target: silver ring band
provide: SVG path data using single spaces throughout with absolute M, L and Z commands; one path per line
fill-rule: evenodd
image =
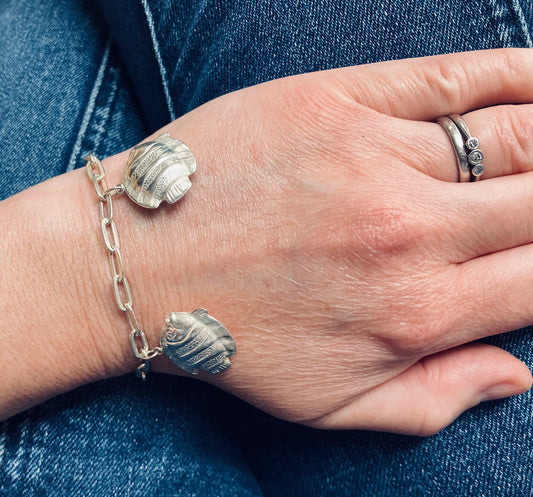
M 442 116 L 437 119 L 437 123 L 443 127 L 447 133 L 455 150 L 458 169 L 458 182 L 470 182 L 471 178 L 470 168 L 470 164 L 468 160 L 468 155 L 462 133 L 454 121 L 449 116 Z
M 479 140 L 471 135 L 467 125 L 463 118 L 458 114 L 450 114 L 448 117 L 452 120 L 460 131 L 464 139 L 464 145 L 467 150 L 467 159 L 471 168 L 470 171 L 472 176 L 470 181 L 478 181 L 485 170 L 482 161 L 484 157 L 483 153 L 479 148 Z

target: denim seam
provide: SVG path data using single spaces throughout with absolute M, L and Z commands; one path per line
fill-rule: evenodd
M 29 446 L 31 441 L 30 436 L 30 419 L 31 413 L 30 411 L 20 425 L 20 432 L 19 443 L 15 455 L 15 459 L 17 463 L 13 467 L 16 471 L 18 478 L 15 478 L 15 487 L 20 491 L 20 495 L 24 495 L 24 490 L 26 487 L 26 480 L 25 476 L 28 472 L 30 452 L 25 448 Z M 14 477 L 10 475 L 12 479 Z
M 192 18 L 188 24 L 184 35 L 182 48 L 179 53 L 173 70 L 175 71 L 178 66 L 183 63 L 187 56 L 187 47 L 194 45 L 194 37 L 199 25 L 204 17 L 209 8 L 208 2 L 205 0 L 200 0 L 195 10 Z M 189 98 L 189 102 L 194 102 L 198 101 L 199 95 L 201 93 L 202 89 L 200 85 L 195 85 Z M 188 110 L 191 110 L 189 106 Z
M 163 62 L 159 45 L 154 25 L 153 17 L 150 9 L 147 0 L 141 0 L 151 37 L 155 56 L 160 72 L 161 81 L 169 114 L 170 120 L 175 120 L 176 116 L 174 111 L 172 99 L 170 93 L 166 69 Z
M 36 486 L 42 478 L 42 469 L 45 468 L 45 462 L 44 452 L 39 448 L 48 443 L 47 437 L 49 433 L 48 429 L 49 425 L 46 421 L 40 425 L 34 422 L 32 425 L 34 429 L 33 437 L 31 445 L 31 458 L 34 459 L 28 479 L 31 479 L 32 485 Z M 31 412 L 37 411 L 37 406 L 30 411 Z M 34 415 L 32 419 L 36 419 Z
M 96 99 L 104 78 L 105 71 L 109 63 L 109 58 L 111 43 L 111 37 L 109 37 L 107 41 L 99 68 L 93 86 L 80 128 L 78 132 L 74 146 L 67 166 L 66 171 L 74 170 L 79 159 L 79 155 L 82 147 L 82 142 L 85 135 L 92 115 L 94 114 Z
M 95 106 L 95 110 L 92 115 L 91 124 L 88 128 L 87 136 L 85 138 L 85 148 L 82 147 L 82 152 L 94 151 L 95 153 L 100 154 L 100 146 L 106 130 L 108 129 L 106 125 L 109 121 L 112 115 L 111 110 L 113 107 L 118 88 L 118 83 L 120 74 L 120 70 L 110 62 L 104 75 Z M 102 105 L 98 106 L 98 96 L 106 99 Z
M 526 46 L 533 49 L 533 44 L 527 23 L 525 18 L 524 13 L 520 5 L 519 0 L 511 0 L 511 7 L 514 11 L 517 18 L 519 22 L 521 30 L 525 40 Z
M 6 468 L 7 464 L 4 460 L 6 453 L 7 438 L 8 426 L 8 420 L 5 420 L 0 423 L 0 467 Z M 0 491 L 2 488 L 0 485 Z
M 522 36 L 525 46 L 529 47 L 533 47 L 533 43 L 531 37 L 523 11 L 518 0 L 486 0 L 492 11 L 492 18 L 495 23 L 497 32 L 504 47 L 509 47 L 513 45 L 512 40 L 512 28 L 516 29 Z M 510 22 L 511 15 L 515 22 Z

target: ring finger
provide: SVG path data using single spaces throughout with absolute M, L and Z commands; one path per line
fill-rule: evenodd
M 445 130 L 438 123 L 427 123 L 397 119 L 398 133 L 417 138 L 401 142 L 403 162 L 440 181 L 436 183 L 420 181 L 413 185 L 418 192 L 426 211 L 431 214 L 431 238 L 440 240 L 440 249 L 449 263 L 461 263 L 477 257 L 526 244 L 533 243 L 533 218 L 530 213 L 533 202 L 533 124 L 533 104 L 505 105 L 470 112 L 463 116 L 473 136 L 478 137 L 485 156 L 484 160 L 485 170 L 482 181 L 474 184 L 458 184 L 458 166 L 454 148 Z
M 529 171 L 533 169 L 533 105 L 528 104 L 523 105 L 504 105 L 482 109 L 467 113 L 462 116 L 468 127 L 472 136 L 477 137 L 484 155 L 483 163 L 486 168 L 481 180 Z M 417 169 L 437 179 L 449 182 L 458 182 L 458 167 L 456 153 L 447 132 L 438 123 L 421 123 L 411 122 L 407 126 L 420 137 L 418 143 L 431 150 L 431 160 L 428 160 L 427 154 L 411 154 L 410 163 Z M 405 131 L 406 126 L 405 121 L 402 126 Z

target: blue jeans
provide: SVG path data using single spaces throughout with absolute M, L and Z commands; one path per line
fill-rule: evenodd
M 122 2 L 115 0 L 4 0 L 0 6 L 0 195 L 4 198 L 37 182 L 82 165 L 87 151 L 106 157 L 133 145 L 160 126 L 218 95 L 270 79 L 303 72 L 390 59 L 502 46 L 532 46 L 533 6 L 531 0 L 282 0 L 145 0 Z M 471 496 L 533 496 L 531 393 L 473 408 L 440 434 L 426 439 L 371 432 L 323 432 L 279 421 L 207 385 L 192 380 L 153 374 L 145 385 L 130 376 L 89 385 L 49 401 L 0 424 L 0 496 L 144 496 Z M 533 367 L 533 352 L 528 329 L 487 340 L 506 349 Z

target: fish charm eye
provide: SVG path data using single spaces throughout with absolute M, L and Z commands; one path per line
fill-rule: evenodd
M 160 341 L 163 352 L 167 355 L 174 364 L 191 374 L 197 374 L 202 370 L 210 374 L 220 373 L 231 366 L 229 358 L 236 354 L 236 345 L 231 335 L 227 329 L 204 309 L 197 309 L 191 313 L 181 312 L 175 312 L 168 315 L 165 320 L 165 324 L 160 333 Z
M 136 203 L 144 207 L 156 209 L 164 199 L 167 203 L 173 203 L 182 198 L 192 185 L 188 177 L 196 171 L 196 161 L 190 149 L 182 141 L 172 138 L 168 133 L 164 133 L 152 141 L 144 142 L 136 146 L 131 151 L 125 169 L 123 181 L 124 188 L 128 196 Z

